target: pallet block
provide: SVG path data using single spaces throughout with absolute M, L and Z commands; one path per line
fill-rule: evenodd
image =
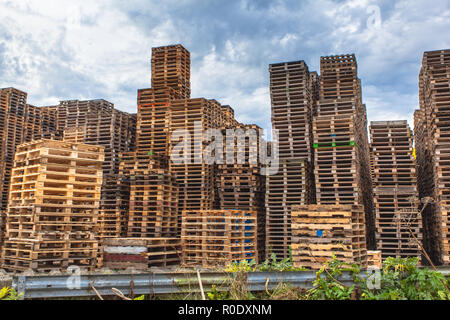
M 197 210 L 195 211 L 183 211 L 182 222 L 182 232 L 183 264 L 187 266 L 201 265 L 205 267 L 213 267 L 246 260 L 258 260 L 257 245 L 257 211 L 229 210 Z
M 383 259 L 390 257 L 400 258 L 415 257 L 421 258 L 422 253 L 420 246 L 422 239 L 422 218 L 419 214 L 419 205 L 415 169 L 415 163 L 413 157 L 413 148 L 412 133 L 406 121 L 377 121 L 371 123 L 370 129 L 371 141 L 371 159 L 377 232 L 377 242 L 378 250 L 381 250 Z
M 91 270 L 95 269 L 98 245 L 96 231 L 102 181 L 102 163 L 104 159 L 103 147 L 53 140 L 40 140 L 18 145 L 11 181 L 5 244 L 2 249 L 1 267 L 9 271 L 18 272 L 30 269 L 35 271 L 64 270 L 71 265 L 77 265 Z
M 292 253 L 295 267 L 306 267 L 314 269 L 318 269 L 326 262 L 331 260 L 334 254 L 341 261 L 351 264 L 358 264 L 365 267 L 367 262 L 367 258 L 365 232 L 365 220 L 363 206 L 341 205 L 310 205 L 308 206 L 294 206 L 292 210 Z

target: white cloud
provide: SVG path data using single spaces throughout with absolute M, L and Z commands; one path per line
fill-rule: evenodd
M 369 111 L 369 120 L 393 118 L 410 118 L 417 105 L 417 79 L 423 51 L 450 47 L 449 29 L 450 9 L 448 0 L 434 0 L 432 6 L 428 0 L 398 1 L 353 0 L 349 1 L 317 0 L 305 1 L 292 0 L 276 1 L 205 2 L 201 6 L 190 0 L 170 0 L 159 2 L 144 0 L 121 1 L 117 0 L 80 1 L 58 0 L 0 0 L 0 87 L 15 86 L 28 92 L 30 103 L 38 105 L 55 104 L 61 99 L 73 99 L 104 98 L 115 103 L 119 109 L 136 112 L 136 89 L 150 87 L 150 63 L 151 47 L 182 42 L 191 52 L 193 96 L 213 98 L 234 108 L 239 119 L 244 122 L 256 122 L 265 127 L 270 121 L 270 105 L 268 64 L 283 61 L 306 60 L 311 70 L 318 69 L 320 55 L 347 53 L 357 53 L 359 75 L 363 82 L 363 95 Z M 379 4 L 381 24 L 371 28 L 369 19 L 374 15 L 373 6 Z

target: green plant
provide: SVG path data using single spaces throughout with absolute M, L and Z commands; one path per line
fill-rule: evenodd
M 19 300 L 22 298 L 23 294 L 23 293 L 18 294 L 15 290 L 11 288 L 3 287 L 0 291 L 0 300 Z
M 136 297 L 132 300 L 145 300 L 145 295 L 140 295 L 142 296 Z
M 320 270 L 316 273 L 316 277 L 313 283 L 313 288 L 307 291 L 305 298 L 309 300 L 346 300 L 355 299 L 356 295 L 356 285 L 354 284 L 349 287 L 345 285 L 338 280 L 346 271 L 351 273 L 355 280 L 361 269 L 362 268 L 357 265 L 352 264 L 350 265 L 340 261 L 333 255 L 333 260 L 324 264 Z
M 290 253 L 289 258 L 284 259 L 280 261 L 277 261 L 277 259 L 276 254 L 272 253 L 271 255 L 271 259 L 268 259 L 263 262 L 263 264 L 258 267 L 258 271 L 274 271 L 279 272 L 300 271 L 305 271 L 306 269 L 301 267 L 295 268 L 293 262 L 292 254 L 292 250 L 290 248 L 289 251 Z
M 227 291 L 221 292 L 218 291 L 215 285 L 213 285 L 211 289 L 211 292 L 208 292 L 207 295 L 210 301 L 211 300 L 229 300 L 229 294 Z
M 448 290 L 449 282 L 441 273 L 429 270 L 428 268 L 421 269 L 417 267 L 419 261 L 417 258 L 403 259 L 398 259 L 390 257 L 383 264 L 383 268 L 380 273 L 379 288 L 369 288 L 366 281 L 362 278 L 360 281 L 362 292 L 361 299 L 366 300 L 450 300 L 450 294 Z
M 229 265 L 225 268 L 225 272 L 235 273 L 236 272 L 252 272 L 256 271 L 257 265 L 256 267 L 256 262 L 254 259 L 250 261 L 246 260 L 243 260 L 239 262 L 234 262 Z

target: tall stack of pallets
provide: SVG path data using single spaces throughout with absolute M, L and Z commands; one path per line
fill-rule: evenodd
M 270 257 L 273 253 L 280 259 L 289 257 L 289 250 L 291 242 L 291 222 L 290 215 L 292 206 L 314 203 L 312 128 L 312 118 L 315 111 L 317 92 L 317 73 L 310 73 L 304 61 L 273 64 L 269 66 L 272 113 L 272 128 L 278 131 L 278 142 L 273 145 L 278 145 L 279 149 L 280 169 L 277 174 L 267 176 L 266 183 L 266 208 L 267 212 L 266 229 L 266 256 Z
M 200 99 L 178 100 L 174 100 L 171 105 L 170 120 L 170 134 L 171 138 L 170 145 L 170 157 L 169 165 L 170 171 L 176 178 L 180 186 L 179 202 L 180 210 L 213 210 L 214 200 L 215 174 L 215 164 L 204 161 L 203 157 L 203 153 L 207 144 L 207 130 L 216 127 L 214 123 L 216 115 L 218 111 L 218 106 L 209 100 L 198 98 Z
M 362 205 L 309 205 L 305 206 L 294 206 L 292 210 L 292 228 L 293 238 L 292 243 L 294 267 L 307 267 L 313 269 L 320 269 L 324 264 L 332 259 L 333 255 L 339 260 L 349 264 L 357 264 L 365 267 L 367 261 L 367 257 L 365 231 L 365 215 Z
M 216 199 L 215 208 L 220 210 L 229 209 L 248 211 L 257 211 L 258 240 L 257 245 L 258 257 L 259 261 L 265 260 L 265 225 L 266 221 L 264 205 L 265 193 L 265 177 L 261 173 L 262 166 L 258 161 L 260 146 L 260 127 L 256 125 L 234 125 L 224 127 L 221 131 L 224 142 L 223 162 L 217 165 L 216 175 L 215 197 Z
M 370 124 L 372 174 L 374 189 L 374 200 L 376 216 L 377 238 L 377 247 L 382 253 L 383 260 L 389 257 L 403 258 L 414 257 L 421 257 L 420 245 L 422 241 L 422 218 L 419 213 L 416 175 L 415 170 L 415 162 L 413 156 L 413 138 L 411 130 L 406 121 L 377 121 Z
M 248 261 L 253 260 L 258 261 L 257 250 L 257 211 L 227 210 L 184 210 L 182 218 L 182 246 L 183 248 L 182 261 L 184 265 L 201 265 L 205 267 L 209 267 L 222 266 L 232 262 Z
M 172 88 L 176 94 L 176 98 L 185 99 L 189 99 L 191 94 L 190 83 L 190 73 L 191 67 L 190 52 L 181 45 L 177 45 L 158 47 L 152 48 L 152 59 L 151 63 L 152 71 L 152 88 L 156 90 L 161 89 L 165 90 L 168 88 Z
M 80 142 L 92 145 L 104 146 L 105 161 L 103 163 L 103 180 L 100 209 L 98 220 L 99 229 L 98 234 L 99 239 L 123 236 L 126 231 L 124 229 L 128 212 L 129 192 L 129 187 L 124 176 L 119 175 L 120 153 L 134 150 L 136 139 L 136 115 L 116 110 L 113 104 L 102 99 L 84 101 L 74 100 L 62 101 L 57 108 L 58 122 L 58 129 L 64 131 L 64 140 L 72 142 Z
M 135 153 L 131 153 L 129 158 L 122 163 L 121 172 L 129 171 L 123 176 L 129 176 L 130 190 L 130 203 L 128 217 L 127 236 L 139 238 L 142 237 L 177 237 L 179 216 L 178 205 L 178 186 L 175 180 L 168 172 L 164 160 L 154 156 L 147 156 L 146 159 L 142 157 L 138 160 Z M 135 160 L 133 164 L 129 163 L 130 158 Z
M 47 108 L 35 107 L 27 104 L 27 93 L 13 88 L 0 89 L 0 189 L 0 243 L 1 245 L 4 229 L 8 199 L 8 193 L 14 159 L 15 150 L 19 144 L 41 138 L 56 138 L 60 136 L 56 130 L 56 108 Z
M 425 207 L 423 216 L 424 230 L 424 246 L 434 263 L 439 264 L 443 263 L 450 264 L 449 230 L 450 192 L 450 171 L 448 161 L 450 155 L 449 138 L 450 128 L 448 124 L 448 118 L 450 114 L 450 50 L 424 52 L 422 67 L 419 77 L 419 87 L 420 109 L 415 114 L 415 127 L 418 176 L 420 198 L 434 198 L 434 203 Z
M 102 183 L 102 164 L 104 157 L 103 147 L 52 140 L 37 140 L 17 147 L 12 175 L 8 211 L 8 220 L 6 237 L 1 257 L 1 265 L 5 270 L 18 272 L 30 269 L 37 271 L 65 270 L 72 264 L 92 270 L 96 264 L 97 251 L 96 226 L 100 201 L 100 191 Z
M 317 105 L 317 113 L 313 120 L 314 134 L 315 177 L 317 201 L 317 205 L 363 205 L 365 213 L 367 247 L 375 249 L 376 245 L 375 236 L 375 221 L 373 209 L 372 183 L 369 162 L 369 146 L 368 142 L 366 109 L 362 102 L 360 81 L 357 76 L 357 66 L 355 54 L 337 56 L 321 57 L 320 94 L 320 99 Z

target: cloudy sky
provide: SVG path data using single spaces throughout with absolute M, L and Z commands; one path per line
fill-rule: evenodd
M 367 105 L 369 120 L 412 119 L 413 110 L 418 106 L 418 77 L 423 51 L 450 48 L 450 0 L 352 0 L 348 1 L 336 0 L 130 0 L 0 0 L 0 87 L 16 87 L 29 93 L 29 103 L 36 105 L 56 105 L 60 100 L 104 98 L 114 103 L 118 109 L 136 113 L 136 89 L 150 87 L 150 69 L 151 47 L 178 43 L 182 43 L 192 54 L 192 97 L 213 98 L 234 108 L 240 121 L 268 127 L 270 122 L 269 64 L 284 61 L 305 60 L 311 70 L 319 70 L 320 56 L 345 53 L 355 53 L 358 60 L 358 71 L 363 84 L 363 98 Z

